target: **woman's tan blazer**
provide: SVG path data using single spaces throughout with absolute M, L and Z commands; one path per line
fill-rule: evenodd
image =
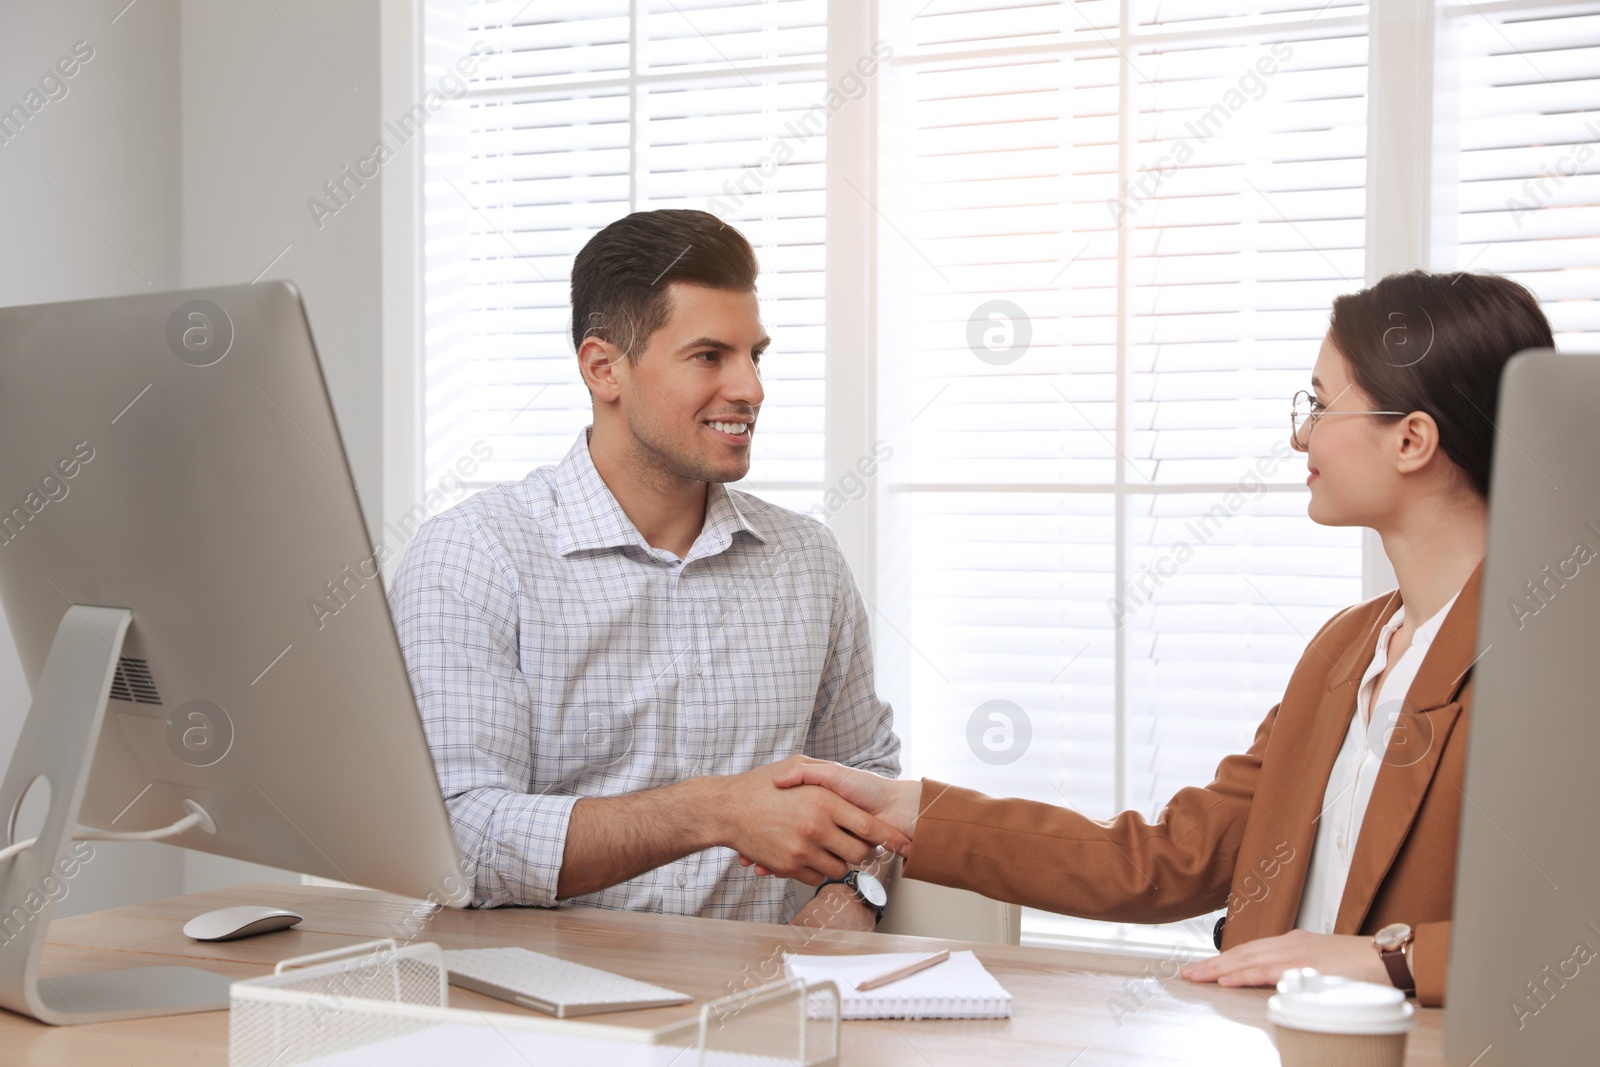
M 997 799 L 925 778 L 906 876 L 974 891 L 1001 900 L 1089 918 L 1144 923 L 1173 921 L 1228 907 L 1222 948 L 1292 930 L 1298 913 L 1325 789 L 1355 710 L 1358 686 L 1374 655 L 1379 629 L 1401 604 L 1398 590 L 1338 613 L 1315 635 L 1296 667 L 1281 702 L 1268 713 L 1247 753 L 1225 758 L 1209 786 L 1180 790 L 1151 824 L 1133 811 L 1099 822 L 1064 807 L 1016 799 Z M 1464 587 L 1423 660 L 1393 729 L 1358 839 L 1333 933 L 1370 935 L 1389 922 L 1407 922 L 1415 930 L 1414 963 L 1419 1003 L 1438 1006 L 1444 1000 L 1454 881 L 1482 565 Z

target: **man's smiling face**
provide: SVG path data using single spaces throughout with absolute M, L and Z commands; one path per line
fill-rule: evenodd
M 636 363 L 624 360 L 615 368 L 620 388 L 618 404 L 626 426 L 643 458 L 662 471 L 687 480 L 722 483 L 739 480 L 748 473 L 756 421 L 764 396 L 759 374 L 759 361 L 770 340 L 761 325 L 756 294 L 675 282 L 669 285 L 670 314 L 665 324 L 653 333 Z

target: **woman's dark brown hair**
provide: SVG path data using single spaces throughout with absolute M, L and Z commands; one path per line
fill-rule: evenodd
M 1554 347 L 1550 325 L 1529 290 L 1499 275 L 1480 273 L 1445 274 L 1416 271 L 1389 275 L 1367 289 L 1334 299 L 1328 337 L 1348 362 L 1352 381 L 1370 396 L 1374 410 L 1427 413 L 1438 426 L 1441 447 L 1479 495 L 1487 499 L 1501 375 L 1508 360 L 1522 349 Z

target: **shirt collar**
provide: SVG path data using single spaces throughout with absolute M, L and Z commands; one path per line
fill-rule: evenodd
M 722 483 L 711 483 L 708 487 L 708 495 L 705 521 L 701 532 L 685 561 L 697 558 L 719 554 L 731 546 L 734 536 L 741 531 L 765 544 L 766 538 L 753 523 L 730 491 Z
M 1445 619 L 1460 596 L 1460 589 L 1440 609 L 1417 627 L 1413 637 L 1413 645 L 1424 647 L 1430 644 L 1442 626 Z M 1405 619 L 1405 607 L 1403 602 L 1385 626 L 1380 637 L 1380 644 L 1387 641 L 1388 636 L 1402 625 Z
M 1460 590 L 1454 596 L 1433 615 L 1419 626 L 1413 639 L 1415 643 L 1423 647 L 1429 646 L 1437 635 L 1445 620 L 1460 596 Z
M 643 537 L 621 507 L 595 467 L 587 445 L 591 427 L 585 427 L 556 469 L 553 481 L 556 498 L 555 520 L 559 555 L 566 556 L 582 551 L 635 546 L 650 554 L 658 552 Z M 713 483 L 709 485 L 705 520 L 702 530 L 685 561 L 721 553 L 730 546 L 736 533 L 743 531 L 764 544 L 766 539 L 723 484 Z
M 1363 677 L 1363 686 L 1388 665 L 1387 650 L 1390 637 L 1405 621 L 1405 607 L 1403 602 L 1381 629 L 1376 642 L 1376 652 Z M 1413 649 L 1425 654 L 1461 594 L 1460 590 L 1439 610 L 1416 628 L 1410 645 L 1402 657 Z

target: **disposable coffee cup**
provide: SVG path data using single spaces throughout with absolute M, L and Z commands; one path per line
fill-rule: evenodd
M 1333 976 L 1325 976 L 1312 968 L 1287 970 L 1268 1003 L 1268 1016 L 1274 1027 L 1274 1037 L 1283 1067 L 1402 1067 L 1407 1037 L 1415 1023 L 1413 1007 L 1398 988 Z

